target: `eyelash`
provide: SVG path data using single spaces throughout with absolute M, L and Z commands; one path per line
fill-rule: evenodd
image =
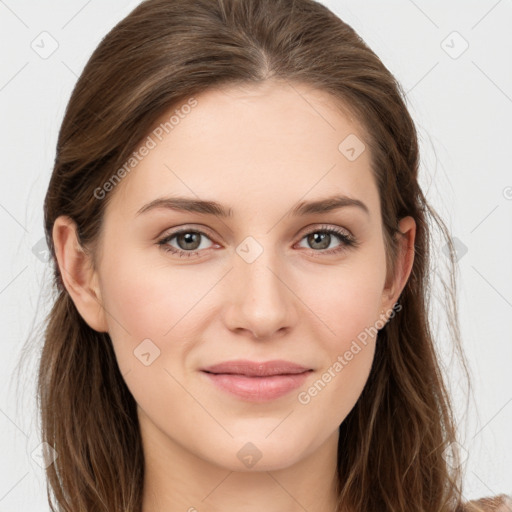
M 337 235 L 341 243 L 339 246 L 333 249 L 320 250 L 308 249 L 316 256 L 337 254 L 345 250 L 359 246 L 359 242 L 352 236 L 347 235 L 347 234 L 339 229 L 327 226 L 322 226 L 304 234 L 299 241 L 299 242 L 309 235 L 316 233 L 325 233 Z M 202 235 L 210 239 L 208 235 L 202 231 L 188 228 L 183 228 L 168 235 L 157 242 L 157 243 L 164 251 L 179 255 L 181 257 L 192 257 L 202 251 L 185 251 L 168 245 L 168 242 L 178 235 L 185 233 L 194 233 Z

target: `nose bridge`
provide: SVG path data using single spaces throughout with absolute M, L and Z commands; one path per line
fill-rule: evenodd
M 267 301 L 279 297 L 283 294 L 283 283 L 276 277 L 280 272 L 280 257 L 269 236 L 256 238 L 248 236 L 237 246 L 236 251 L 238 258 L 236 259 L 235 268 L 236 279 L 240 281 L 247 292 L 252 294 L 255 299 L 259 298 L 263 294 Z
M 285 285 L 286 279 L 282 272 L 283 266 L 281 257 L 269 236 L 258 238 L 247 236 L 236 248 L 236 255 L 233 272 L 231 277 L 233 288 L 230 319 L 231 327 L 245 328 L 251 330 L 257 337 L 269 335 L 283 327 L 288 327 L 293 319 L 293 296 Z

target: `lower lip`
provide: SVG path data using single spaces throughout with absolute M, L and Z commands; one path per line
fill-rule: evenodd
M 213 383 L 221 389 L 237 396 L 247 401 L 260 402 L 279 398 L 287 394 L 302 385 L 310 373 L 310 370 L 299 374 L 291 374 L 262 377 L 251 377 L 233 374 L 215 374 L 203 372 Z

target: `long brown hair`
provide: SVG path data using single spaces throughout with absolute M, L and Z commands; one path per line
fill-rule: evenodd
M 72 92 L 58 138 L 55 162 L 44 205 L 46 239 L 52 258 L 56 299 L 48 319 L 38 374 L 38 403 L 41 413 L 43 439 L 58 452 L 57 460 L 46 469 L 51 510 L 70 512 L 141 512 L 144 462 L 135 402 L 120 373 L 108 334 L 96 332 L 82 319 L 65 288 L 55 256 L 51 230 L 57 217 L 64 214 L 75 221 L 80 245 L 94 257 L 105 208 L 114 190 L 101 201 L 94 192 L 120 169 L 163 113 L 210 88 L 230 84 L 255 84 L 271 79 L 307 84 L 331 94 L 341 107 L 351 111 L 365 129 L 374 175 L 379 190 L 389 276 L 394 271 L 399 219 L 411 215 L 416 221 L 415 257 L 411 275 L 400 297 L 401 311 L 380 330 L 373 366 L 362 395 L 340 427 L 338 459 L 338 490 L 340 507 L 365 512 L 453 512 L 462 506 L 462 483 L 454 415 L 438 358 L 430 319 L 433 228 L 437 228 L 448 245 L 448 279 L 442 281 L 450 335 L 468 378 L 468 370 L 460 344 L 455 285 L 455 253 L 447 227 L 428 203 L 418 183 L 419 157 L 417 133 L 400 84 L 355 31 L 319 2 L 307 0 L 146 0 L 109 32 L 92 55 Z

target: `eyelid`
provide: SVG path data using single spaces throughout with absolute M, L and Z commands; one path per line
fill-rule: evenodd
M 301 229 L 296 236 L 298 236 L 301 240 L 305 236 L 312 232 L 327 230 L 334 230 L 343 232 L 347 237 L 351 238 L 355 238 L 351 231 L 344 227 L 338 225 L 332 224 L 313 223 Z
M 156 238 L 159 240 L 173 236 L 179 234 L 183 232 L 197 232 L 207 236 L 211 239 L 217 237 L 211 229 L 203 225 L 189 224 L 184 225 L 166 230 L 160 235 Z

